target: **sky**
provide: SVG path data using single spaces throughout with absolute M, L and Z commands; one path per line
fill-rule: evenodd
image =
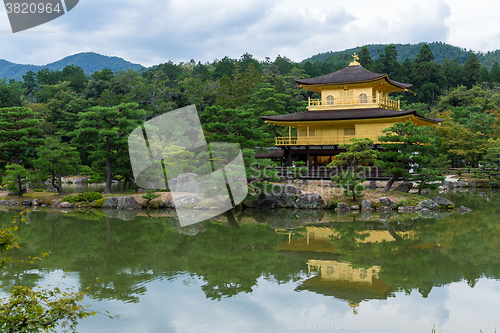
M 258 0 L 246 1 L 224 0 L 105 0 L 80 0 L 75 8 L 61 17 L 42 25 L 17 33 L 12 33 L 5 6 L 0 8 L 0 58 L 15 63 L 43 65 L 80 52 L 94 52 L 110 56 L 117 56 L 129 61 L 147 66 L 163 63 L 170 60 L 176 63 L 190 61 L 210 62 L 225 57 L 238 58 L 247 51 L 260 61 L 268 57 L 272 60 L 278 55 L 285 56 L 297 62 L 316 54 L 331 51 L 339 51 L 368 44 L 389 43 L 411 44 L 439 41 L 464 48 L 485 52 L 500 49 L 500 24 L 497 17 L 500 11 L 500 1 L 408 0 L 404 1 L 384 0 L 331 1 L 319 0 Z

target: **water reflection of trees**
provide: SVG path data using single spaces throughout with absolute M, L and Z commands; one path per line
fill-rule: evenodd
M 82 289 L 99 278 L 100 282 L 89 293 L 95 299 L 116 299 L 128 302 L 137 302 L 140 295 L 146 292 L 146 282 L 162 278 L 169 279 L 187 273 L 204 281 L 202 289 L 210 300 L 252 291 L 261 276 L 280 283 L 303 278 L 310 260 L 333 260 L 350 264 L 355 269 L 367 269 L 377 266 L 377 278 L 389 285 L 392 292 L 418 290 L 425 298 L 434 287 L 465 279 L 472 286 L 482 277 L 500 278 L 499 227 L 496 222 L 495 206 L 488 202 L 490 208 L 463 215 L 456 213 L 441 219 L 434 218 L 425 219 L 416 214 L 373 214 L 369 217 L 357 213 L 339 217 L 333 212 L 298 212 L 293 210 L 259 211 L 246 210 L 239 212 L 231 225 L 223 218 L 219 221 L 181 228 L 174 217 L 136 217 L 132 222 L 109 217 L 101 211 L 62 213 L 54 211 L 31 212 L 28 216 L 29 224 L 21 225 L 19 231 L 23 253 L 17 253 L 18 258 L 50 251 L 50 257 L 34 264 L 10 268 L 10 275 L 1 276 L 2 285 L 26 284 L 32 286 L 38 284 L 46 272 L 63 269 L 77 274 Z M 308 245 L 314 244 L 314 237 L 307 230 L 312 227 L 323 228 L 332 234 L 312 252 L 307 252 Z M 3 212 L 0 219 L 4 226 L 11 223 L 16 212 Z M 386 238 L 378 242 L 370 240 L 375 231 L 386 233 Z M 291 246 L 281 246 L 295 242 L 304 248 L 296 250 Z M 483 205 L 484 198 L 476 205 Z M 316 290 L 312 285 L 307 290 Z
M 27 276 L 28 267 L 13 268 L 12 275 L 2 277 L 2 282 L 8 282 L 15 276 L 27 277 L 22 281 L 16 280 L 16 284 L 36 285 L 43 276 L 43 272 L 63 269 L 78 274 L 80 285 L 82 289 L 99 279 L 97 285 L 89 291 L 90 296 L 100 300 L 116 299 L 128 302 L 137 302 L 140 295 L 146 292 L 145 283 L 157 278 L 171 278 L 187 272 L 202 279 L 204 283 L 202 288 L 208 298 L 215 299 L 232 296 L 242 292 L 250 292 L 261 276 L 281 282 L 289 281 L 306 268 L 305 261 L 281 256 L 273 249 L 286 238 L 267 225 L 253 224 L 242 224 L 238 227 L 229 223 L 215 222 L 189 226 L 190 230 L 179 227 L 177 220 L 171 217 L 161 217 L 157 218 L 137 217 L 131 222 L 90 213 L 76 213 L 64 214 L 52 211 L 29 213 L 30 224 L 20 228 L 21 246 L 32 254 L 50 251 L 51 255 L 30 269 L 36 268 L 36 276 Z M 9 218 L 2 215 L 2 224 L 6 224 Z M 21 252 L 13 255 L 22 258 Z

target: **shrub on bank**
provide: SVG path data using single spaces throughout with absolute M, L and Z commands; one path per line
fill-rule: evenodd
M 89 203 L 97 200 L 102 199 L 102 194 L 98 192 L 85 192 L 83 193 L 79 193 L 78 195 L 74 196 L 67 196 L 62 199 L 62 202 L 67 202 L 71 203 L 84 202 Z
M 97 208 L 101 208 L 103 207 L 103 203 L 107 200 L 107 198 L 104 198 L 96 200 L 94 204 L 93 203 L 93 207 Z

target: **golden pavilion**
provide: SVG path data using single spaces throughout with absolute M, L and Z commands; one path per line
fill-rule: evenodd
M 338 148 L 339 144 L 348 142 L 352 138 L 371 138 L 377 144 L 383 130 L 398 122 L 405 122 L 409 120 L 418 125 L 435 125 L 444 120 L 427 118 L 418 115 L 416 110 L 402 111 L 398 100 L 394 100 L 389 97 L 389 93 L 400 92 L 412 92 L 408 89 L 413 85 L 391 80 L 387 74 L 374 73 L 362 67 L 358 61 L 358 57 L 354 53 L 354 60 L 344 69 L 325 75 L 309 79 L 295 80 L 299 87 L 322 95 L 319 99 L 308 99 L 308 111 L 283 115 L 267 116 L 260 116 L 269 124 L 283 126 L 287 126 L 289 135 L 285 137 L 276 137 L 275 146 L 282 148 L 282 156 L 291 161 L 292 154 L 295 159 L 306 161 L 309 167 L 325 165 L 331 162 L 334 156 L 343 150 Z M 297 136 L 292 136 L 292 132 L 296 132 Z

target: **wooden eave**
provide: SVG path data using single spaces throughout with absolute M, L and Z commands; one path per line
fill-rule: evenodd
M 370 123 L 380 123 L 401 122 L 405 122 L 409 120 L 418 125 L 433 125 L 440 124 L 440 121 L 436 121 L 411 114 L 399 116 L 380 118 L 367 118 L 355 119 L 333 120 L 319 120 L 315 121 L 313 120 L 301 121 L 299 120 L 287 121 L 265 120 L 265 123 L 282 126 L 289 126 L 297 128 L 304 127 L 325 127 L 334 126 L 355 124 Z

